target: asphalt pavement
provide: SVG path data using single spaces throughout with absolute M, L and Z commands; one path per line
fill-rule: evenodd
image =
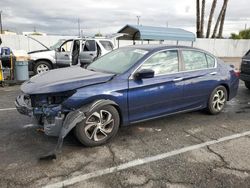
M 201 111 L 176 115 L 120 128 L 117 136 L 109 143 L 102 146 L 91 148 L 84 147 L 74 138 L 73 133 L 67 136 L 62 151 L 56 160 L 50 161 L 39 161 L 38 157 L 54 148 L 57 141 L 56 138 L 46 136 L 42 133 L 37 131 L 37 127 L 30 118 L 20 115 L 14 108 L 14 99 L 20 93 L 19 86 L 0 88 L 0 184 L 0 188 L 11 187 L 84 187 L 88 188 L 95 187 L 177 187 L 250 187 L 250 108 L 250 93 L 241 82 L 237 97 L 230 101 L 221 114 L 213 116 Z

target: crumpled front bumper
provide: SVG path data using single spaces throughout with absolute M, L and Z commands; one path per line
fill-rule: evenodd
M 31 116 L 32 116 L 32 112 L 33 112 L 32 108 L 29 104 L 30 99 L 29 98 L 27 95 L 21 95 L 17 97 L 15 103 L 16 108 L 19 113 L 24 115 Z
M 31 103 L 28 95 L 21 95 L 17 97 L 15 102 L 16 108 L 20 114 L 26 115 L 31 117 L 42 116 L 43 120 L 43 125 L 44 133 L 49 136 L 60 136 L 61 133 L 64 138 L 72 128 L 78 123 L 84 119 L 85 117 L 84 113 L 79 110 L 71 111 L 65 114 L 62 111 L 61 105 L 41 108 L 37 107 L 32 108 L 29 104 Z

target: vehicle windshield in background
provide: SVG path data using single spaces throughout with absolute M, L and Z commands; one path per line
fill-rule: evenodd
M 109 51 L 113 50 L 114 46 L 113 45 L 110 41 L 102 41 L 104 40 L 100 41 L 102 40 L 98 41 L 102 44 L 105 49 Z
M 106 72 L 118 74 L 124 73 L 126 71 L 132 66 L 141 58 L 147 53 L 148 53 L 148 51 L 140 49 L 130 48 L 121 48 L 111 52 L 104 56 L 98 59 L 91 64 L 89 65 L 87 69 L 92 70 L 96 70 L 102 72 Z
M 61 46 L 66 40 L 64 39 L 60 39 L 58 42 L 51 46 L 50 47 L 51 50 L 55 50 Z

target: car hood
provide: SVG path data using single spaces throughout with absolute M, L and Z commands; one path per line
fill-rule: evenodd
M 32 51 L 28 52 L 28 54 L 32 54 L 42 52 L 52 51 L 48 49 L 42 49 L 44 50 L 40 50 Z
M 53 50 L 41 50 L 43 51 L 38 51 L 30 53 L 29 53 L 31 61 L 32 60 L 36 60 L 42 58 L 46 58 L 44 59 L 49 58 L 55 58 L 55 51 Z
M 104 73 L 87 70 L 80 67 L 69 67 L 67 68 L 55 69 L 33 77 L 29 80 L 23 83 L 21 87 L 22 92 L 26 93 L 27 94 L 38 94 L 55 93 L 67 91 L 72 90 L 86 86 L 102 83 L 109 81 L 115 74 Z

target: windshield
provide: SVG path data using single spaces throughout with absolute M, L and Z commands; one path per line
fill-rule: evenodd
M 58 42 L 51 46 L 50 47 L 51 50 L 55 50 L 61 46 L 66 40 L 64 39 L 60 39 Z
M 106 72 L 118 74 L 124 73 L 126 71 L 131 67 L 141 58 L 145 55 L 148 51 L 140 49 L 130 48 L 121 48 L 111 52 L 104 56 L 98 59 L 91 64 L 89 65 L 87 69 L 92 70 L 96 70 L 102 72 Z

